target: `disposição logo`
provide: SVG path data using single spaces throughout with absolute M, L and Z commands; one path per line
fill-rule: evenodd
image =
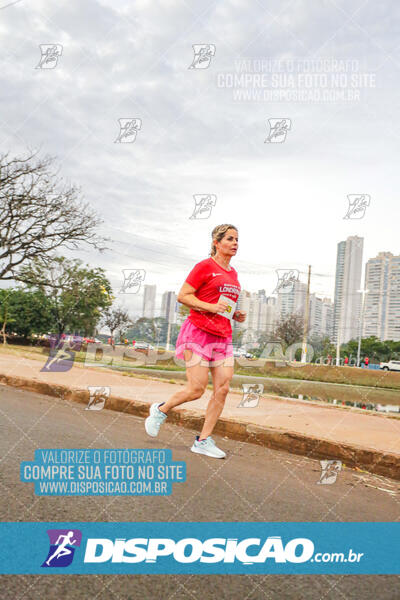
M 76 547 L 80 546 L 82 538 L 82 533 L 80 530 L 70 529 L 51 529 L 46 531 L 49 537 L 50 545 L 47 557 L 41 566 L 47 568 L 56 568 L 69 566 L 73 560 Z

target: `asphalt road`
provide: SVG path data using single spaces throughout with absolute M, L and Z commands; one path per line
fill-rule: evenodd
M 333 485 L 318 485 L 320 466 L 318 461 L 215 436 L 217 442 L 227 453 L 227 459 L 221 461 L 192 454 L 189 450 L 194 438 L 194 432 L 165 423 L 158 438 L 153 440 L 145 435 L 142 418 L 106 410 L 100 412 L 84 411 L 84 405 L 0 386 L 0 408 L 1 422 L 0 455 L 1 521 L 342 521 L 398 521 L 400 517 L 399 482 L 344 468 Z M 392 575 L 236 575 L 143 575 L 139 576 L 113 575 L 96 576 L 74 575 L 1 576 L 0 586 L 2 599 L 106 599 L 125 600 L 131 599 L 194 600 L 222 599 L 263 600 L 337 600 L 395 600 L 400 598 L 400 577 Z M 187 483 L 175 484 L 172 497 L 39 497 L 34 495 L 33 484 L 19 482 L 19 469 L 21 460 L 32 460 L 36 448 L 171 448 L 174 460 L 187 461 Z

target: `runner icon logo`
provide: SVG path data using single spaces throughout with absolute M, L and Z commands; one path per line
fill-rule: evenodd
M 339 460 L 320 460 L 321 470 L 321 474 L 320 479 L 316 484 L 327 484 L 329 485 L 335 483 L 338 475 L 341 470 L 342 466 L 342 462 Z
M 299 281 L 299 270 L 295 269 L 289 269 L 291 270 L 283 269 L 275 269 L 278 277 L 278 281 L 276 286 L 272 293 L 291 293 L 293 290 L 295 282 Z
M 63 47 L 61 44 L 40 44 L 39 46 L 41 54 L 40 60 L 38 64 L 35 68 L 38 69 L 53 69 L 57 66 L 58 62 L 58 58 L 62 55 Z
M 260 396 L 263 392 L 264 386 L 263 384 L 242 384 L 243 392 L 243 396 L 238 406 L 238 407 L 249 408 L 253 408 L 258 406 Z
M 269 134 L 266 139 L 264 143 L 283 143 L 286 139 L 287 133 L 291 128 L 291 119 L 285 118 L 279 119 L 273 118 L 275 119 L 268 119 L 269 127 Z
M 143 269 L 123 269 L 122 272 L 123 272 L 124 280 L 120 289 L 120 293 L 137 293 L 140 289 L 141 283 L 145 280 L 146 271 Z
M 188 218 L 193 219 L 206 219 L 210 217 L 212 209 L 216 204 L 217 198 L 215 194 L 194 194 L 193 197 L 195 202 L 195 206 L 192 215 Z
M 347 219 L 362 219 L 365 215 L 366 209 L 370 204 L 370 195 L 366 194 L 350 194 L 347 196 L 349 205 L 346 215 L 342 218 Z
M 212 57 L 215 56 L 216 48 L 214 44 L 193 44 L 194 57 L 189 69 L 206 69 L 209 67 Z
M 89 401 L 87 406 L 85 410 L 94 410 L 98 411 L 103 409 L 105 405 L 106 400 L 110 397 L 110 386 L 88 386 L 88 388 L 90 395 Z
M 139 118 L 122 118 L 118 119 L 120 130 L 117 138 L 114 143 L 133 143 L 136 139 L 137 133 L 142 127 L 142 120 Z
M 56 529 L 47 530 L 48 537 L 49 535 L 50 546 L 47 557 L 41 566 L 46 568 L 51 567 L 56 568 L 69 566 L 72 563 L 76 547 L 80 546 L 82 539 L 82 533 L 80 530 Z
M 75 357 L 75 353 L 81 350 L 82 343 L 82 339 L 80 336 L 76 336 L 61 334 L 63 335 L 50 336 L 50 349 L 48 358 L 41 371 L 61 372 L 65 372 L 69 370 L 73 367 Z

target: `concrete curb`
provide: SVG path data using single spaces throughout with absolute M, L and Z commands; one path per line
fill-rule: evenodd
M 337 443 L 331 440 L 304 435 L 289 430 L 269 427 L 263 427 L 234 418 L 220 418 L 214 430 L 216 434 L 224 435 L 232 439 L 264 446 L 269 448 L 281 450 L 315 459 L 332 459 L 341 460 L 347 467 L 356 468 L 395 479 L 400 481 L 400 459 L 398 455 L 365 448 L 352 444 Z M 9 386 L 87 405 L 89 398 L 88 390 L 72 389 L 66 386 L 46 383 L 20 377 L 0 374 L 0 382 Z M 204 411 L 183 409 L 172 409 L 168 416 L 168 422 L 192 430 L 200 430 L 204 417 Z M 128 400 L 122 397 L 110 396 L 107 400 L 107 409 L 113 410 L 145 418 L 149 413 L 149 404 L 136 400 Z

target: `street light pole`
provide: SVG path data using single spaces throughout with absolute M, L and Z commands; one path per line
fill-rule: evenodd
M 336 353 L 336 366 L 339 366 L 340 364 L 340 318 L 339 320 L 339 324 L 337 332 L 337 336 Z
M 171 330 L 171 326 L 177 322 L 177 315 L 179 315 L 179 311 L 177 314 L 177 308 L 178 304 L 176 301 L 175 305 L 175 309 L 172 312 L 172 316 L 171 314 L 171 310 L 168 310 L 167 317 L 168 321 L 167 334 L 166 347 L 166 351 L 169 351 L 170 347 Z
M 364 322 L 365 302 L 365 295 L 370 291 L 369 290 L 362 290 L 358 290 L 362 295 L 362 308 L 360 318 L 359 337 L 358 341 L 357 360 L 357 367 L 359 367 L 360 363 L 361 340 L 362 336 L 362 331 Z
M 309 305 L 310 287 L 311 265 L 309 265 L 308 270 L 308 282 L 306 296 L 305 316 L 304 323 L 303 333 L 302 348 L 301 362 L 304 363 L 306 362 L 307 350 L 307 335 L 309 320 Z
M 171 322 L 172 321 L 168 320 L 167 336 L 166 345 L 166 351 L 169 351 L 170 340 Z
M 340 303 L 339 317 L 338 322 L 337 332 L 336 353 L 336 366 L 340 366 L 340 333 L 342 320 L 341 315 L 342 317 L 342 303 Z

